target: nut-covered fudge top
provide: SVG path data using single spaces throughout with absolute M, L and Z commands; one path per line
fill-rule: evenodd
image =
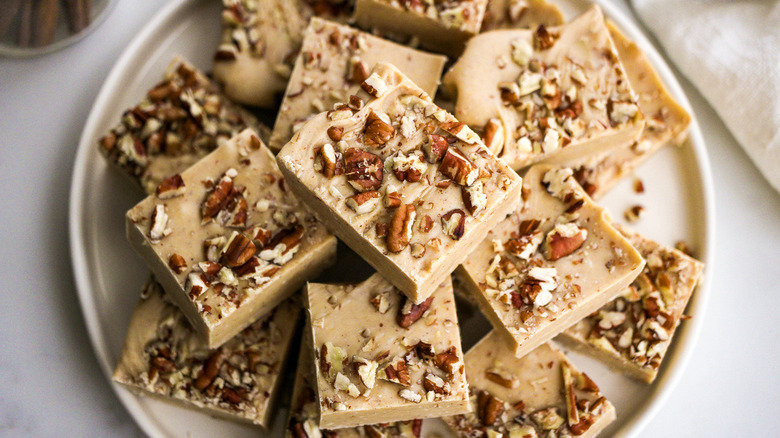
M 371 410 L 420 405 L 416 413 L 421 417 L 426 406 L 435 406 L 446 401 L 468 399 L 468 389 L 463 367 L 463 355 L 452 287 L 449 279 L 421 304 L 415 305 L 377 273 L 359 285 L 341 285 L 309 284 L 307 288 L 308 306 L 314 348 L 319 400 L 322 413 L 345 411 L 364 412 L 363 416 L 371 415 Z M 435 411 L 429 411 L 425 416 L 435 416 Z
M 273 106 L 274 94 L 284 90 L 297 54 L 301 46 L 303 33 L 311 17 L 316 16 L 344 21 L 348 18 L 353 6 L 352 0 L 223 0 L 222 24 L 223 28 L 221 42 L 214 56 L 214 77 L 225 86 L 226 93 L 237 101 L 254 106 Z
M 255 322 L 216 350 L 209 350 L 199 336 L 192 330 L 183 313 L 165 298 L 161 286 L 152 278 L 144 288 L 141 301 L 133 313 L 121 357 L 114 373 L 113 380 L 128 386 L 209 410 L 241 418 L 265 426 L 268 418 L 269 401 L 276 387 L 298 318 L 300 306 L 288 300 Z
M 562 25 L 565 21 L 560 9 L 556 5 L 544 0 L 489 0 L 486 9 L 481 28 L 481 32 L 499 29 L 536 29 L 540 24 L 549 27 Z
M 427 17 L 449 28 L 456 29 L 473 34 L 479 31 L 487 2 L 487 0 L 439 0 L 435 1 L 403 0 L 372 0 L 379 3 L 384 3 L 392 6 L 418 15 Z
M 477 438 L 502 436 L 507 437 L 543 437 L 594 436 L 615 418 L 615 410 L 611 403 L 603 397 L 597 385 L 584 373 L 576 369 L 562 353 L 549 344 L 543 344 L 522 358 L 516 358 L 498 333 L 493 331 L 466 353 L 466 362 L 473 412 L 443 419 L 460 437 Z
M 443 256 L 457 250 L 459 241 L 503 203 L 515 201 L 521 180 L 508 166 L 493 156 L 470 128 L 433 103 L 427 95 L 390 64 L 380 63 L 363 83 L 361 92 L 336 109 L 317 115 L 304 125 L 278 155 L 278 160 L 320 199 L 412 278 L 421 279 L 446 261 Z
M 623 279 L 632 273 L 636 274 L 643 264 L 641 257 L 605 217 L 604 210 L 593 203 L 574 179 L 570 169 L 537 164 L 524 175 L 524 204 L 489 233 L 487 237 L 463 264 L 464 270 L 471 283 L 478 285 L 491 308 L 514 338 L 521 343 L 563 316 L 576 310 L 585 302 L 611 287 L 617 279 Z
M 333 108 L 335 104 L 348 101 L 349 96 L 358 92 L 361 83 L 365 80 L 376 63 L 380 61 L 390 62 L 408 75 L 411 80 L 431 96 L 435 94 L 446 58 L 441 56 L 415 50 L 383 39 L 347 26 L 313 17 L 305 33 L 303 45 L 288 85 L 269 145 L 273 149 L 280 149 L 307 120 L 319 113 Z
M 336 438 L 355 438 L 370 437 L 393 438 L 421 438 L 422 420 L 415 420 L 358 426 L 353 428 L 343 428 L 335 430 L 321 430 L 317 424 L 318 402 L 315 390 L 316 380 L 313 376 L 310 364 L 313 359 L 310 345 L 302 345 L 294 385 L 291 404 L 285 436 L 289 438 L 314 438 L 319 437 Z
M 331 237 L 287 188 L 273 156 L 253 131 L 245 130 L 189 169 L 162 182 L 151 195 L 128 212 L 128 217 L 136 226 L 147 230 L 148 242 L 161 260 L 165 261 L 208 325 L 213 325 L 231 314 L 245 301 L 262 292 L 266 285 L 283 277 L 286 264 L 298 254 L 305 254 L 312 247 Z
M 162 82 L 150 89 L 140 103 L 124 112 L 119 123 L 99 140 L 99 150 L 114 165 L 133 179 L 148 193 L 152 193 L 160 182 L 174 174 L 181 172 L 231 137 L 246 128 L 260 128 L 259 122 L 250 114 L 231 102 L 220 93 L 218 86 L 187 62 L 178 58 L 169 67 Z
M 644 270 L 621 296 L 566 331 L 568 335 L 587 342 L 593 347 L 620 358 L 635 367 L 644 369 L 655 376 L 704 267 L 702 263 L 676 249 L 666 247 L 630 231 L 621 230 L 647 261 Z
M 680 106 L 668 92 L 647 58 L 634 42 L 630 41 L 614 24 L 608 21 L 607 25 L 621 61 L 624 67 L 629 81 L 638 98 L 638 104 L 645 118 L 645 125 L 638 139 L 625 147 L 613 151 L 603 156 L 588 157 L 584 160 L 567 164 L 574 168 L 577 180 L 594 199 L 604 194 L 623 176 L 627 174 L 663 146 L 672 143 L 680 144 L 684 141 L 691 118 L 684 108 Z
M 518 169 L 586 142 L 628 127 L 641 127 L 643 118 L 620 62 L 599 8 L 595 7 L 564 26 L 548 28 L 542 25 L 533 30 L 501 30 L 483 33 L 470 40 L 463 55 L 444 78 L 444 82 L 452 92 L 457 94 L 456 115 L 460 121 L 481 129 L 487 146 L 512 167 Z

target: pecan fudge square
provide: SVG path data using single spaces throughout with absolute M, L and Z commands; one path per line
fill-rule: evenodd
M 510 166 L 517 170 L 543 160 L 556 163 L 604 152 L 632 142 L 642 131 L 644 120 L 611 39 L 600 9 L 596 6 L 564 26 L 548 28 L 541 24 L 536 30 L 500 30 L 483 33 L 470 40 L 464 53 L 443 79 L 449 93 L 457 96 L 455 115 L 461 121 L 481 131 L 489 148 Z
M 575 180 L 570 169 L 536 164 L 524 176 L 524 204 L 489 232 L 487 237 L 455 273 L 499 333 L 505 336 L 511 349 L 520 357 L 547 341 L 618 296 L 639 274 L 644 264 L 642 257 L 612 225 L 604 209 L 594 204 Z
M 272 416 L 272 405 L 281 388 L 282 374 L 300 314 L 300 305 L 290 300 L 284 302 L 235 336 L 218 349 L 212 351 L 193 330 L 181 311 L 164 297 L 161 287 L 152 277 L 145 287 L 140 302 L 133 313 L 123 349 L 112 379 L 135 393 L 149 396 L 230 420 L 236 420 L 268 427 Z
M 429 96 L 390 64 L 380 63 L 363 83 L 361 92 L 345 104 L 313 118 L 302 127 L 276 157 L 292 189 L 315 213 L 323 223 L 416 303 L 422 302 L 467 256 L 493 226 L 515 207 L 519 199 L 521 179 L 500 160 L 494 157 L 471 129 L 431 102 Z
M 469 412 L 468 386 L 465 378 L 460 336 L 451 281 L 447 278 L 423 304 L 416 305 L 377 273 L 359 285 L 333 285 L 309 283 L 306 289 L 309 323 L 305 333 L 305 340 L 316 353 L 308 362 L 316 381 L 319 427 L 330 429 L 452 415 Z
M 128 238 L 136 251 L 143 257 L 174 303 L 179 306 L 197 331 L 206 338 L 209 347 L 217 347 L 299 289 L 307 279 L 311 279 L 335 261 L 336 240 L 297 200 L 287 188 L 271 153 L 252 130 L 245 130 L 187 170 L 162 182 L 155 192 L 129 211 L 126 217 Z

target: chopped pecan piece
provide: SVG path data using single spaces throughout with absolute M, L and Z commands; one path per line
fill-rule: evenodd
M 196 388 L 201 391 L 205 390 L 214 380 L 217 376 L 224 360 L 224 354 L 222 350 L 218 349 L 212 353 L 199 373 L 197 378 L 193 385 Z
M 222 252 L 220 262 L 224 265 L 233 268 L 240 266 L 247 262 L 257 252 L 257 248 L 252 241 L 242 234 L 234 231 L 230 237 Z
M 411 379 L 407 364 L 403 357 L 397 357 L 390 362 L 382 366 L 377 374 L 377 378 L 385 380 L 405 386 L 411 386 Z
M 201 210 L 203 221 L 207 222 L 215 217 L 219 211 L 224 208 L 230 199 L 230 195 L 233 189 L 233 179 L 225 174 L 220 180 L 211 192 L 207 196 L 202 205 Z
M 587 230 L 583 228 L 579 228 L 576 224 L 571 223 L 567 224 L 557 224 L 555 228 L 548 233 L 542 246 L 542 251 L 545 257 L 550 261 L 554 261 L 571 254 L 582 246 L 587 237 Z
M 383 177 L 383 161 L 379 156 L 354 148 L 350 148 L 345 151 L 344 156 L 346 178 L 352 187 L 361 192 L 375 190 L 379 189 L 382 183 Z
M 442 160 L 439 166 L 441 173 L 461 186 L 470 186 L 476 181 L 479 176 L 479 169 L 464 155 L 454 147 L 450 147 L 446 151 Z
M 402 204 L 395 212 L 388 232 L 387 239 L 388 249 L 394 253 L 398 253 L 405 249 L 409 244 L 412 236 L 412 229 L 416 214 L 414 206 L 409 204 Z
M 434 361 L 435 365 L 440 369 L 445 372 L 449 375 L 452 376 L 456 371 L 454 367 L 459 361 L 458 355 L 454 346 L 450 347 L 450 348 L 443 352 L 436 354 Z
M 494 396 L 486 391 L 483 390 L 479 392 L 477 399 L 478 401 L 478 416 L 483 426 L 490 426 L 494 424 L 497 419 L 504 411 L 504 402 Z
M 537 50 L 546 50 L 552 47 L 559 36 L 558 34 L 550 32 L 543 24 L 540 24 L 536 30 L 534 34 L 534 45 Z
M 458 240 L 465 234 L 465 220 L 466 216 L 464 211 L 460 209 L 454 209 L 441 216 L 442 227 L 445 233 L 453 239 Z
M 372 110 L 370 110 L 365 123 L 363 141 L 365 145 L 380 149 L 384 147 L 388 141 L 392 138 L 395 133 L 395 129 L 389 124 L 384 121 Z
M 450 384 L 440 377 L 428 371 L 423 378 L 423 386 L 426 391 L 433 391 L 434 393 L 444 395 L 449 394 L 450 390 Z
M 156 194 L 159 199 L 168 199 L 183 195 L 185 187 L 185 184 L 180 174 L 177 173 L 161 182 L 156 189 Z
M 356 194 L 346 199 L 346 205 L 358 214 L 360 215 L 372 212 L 378 207 L 381 194 L 377 191 L 369 191 Z
M 442 160 L 449 146 L 449 144 L 446 138 L 437 134 L 429 134 L 427 141 L 422 146 L 423 151 L 428 162 L 434 164 Z
M 405 298 L 404 305 L 400 307 L 397 317 L 397 322 L 402 328 L 407 328 L 420 319 L 424 312 L 428 310 L 433 300 L 433 296 L 426 299 L 426 300 L 419 304 L 415 304 L 409 298 Z
M 332 145 L 326 142 L 320 149 L 318 158 L 320 161 L 321 168 L 320 171 L 325 177 L 330 178 L 334 176 L 336 172 L 338 158 Z
M 181 255 L 174 253 L 169 257 L 168 264 L 172 271 L 178 274 L 180 274 L 186 270 L 187 266 L 185 259 Z
M 341 127 L 332 126 L 327 129 L 327 134 L 330 139 L 334 141 L 339 141 L 342 139 L 343 133 L 343 128 Z

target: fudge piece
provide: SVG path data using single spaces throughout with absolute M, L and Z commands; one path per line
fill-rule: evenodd
M 574 179 L 570 169 L 536 164 L 524 176 L 524 204 L 491 231 L 485 239 L 456 272 L 463 284 L 474 296 L 483 312 L 499 332 L 504 334 L 516 356 L 521 357 L 618 296 L 640 273 L 644 264 L 642 257 L 612 225 L 604 209 L 594 204 Z
M 562 25 L 565 21 L 560 9 L 555 5 L 544 0 L 489 0 L 482 24 L 481 32 L 499 29 L 536 29 L 540 24 L 549 27 Z
M 321 430 L 317 423 L 318 402 L 315 391 L 316 379 L 313 375 L 310 363 L 314 360 L 310 346 L 302 344 L 292 395 L 291 407 L 289 413 L 285 437 L 290 438 L 312 438 L 322 436 L 326 437 L 351 438 L 373 437 L 390 438 L 420 438 L 422 426 L 422 420 L 418 419 L 408 421 L 384 423 L 332 430 Z
M 99 149 L 109 162 L 142 188 L 147 194 L 151 194 L 160 182 L 174 174 L 181 172 L 233 136 L 246 128 L 254 128 L 265 134 L 268 128 L 264 127 L 250 114 L 224 97 L 219 91 L 219 87 L 191 65 L 182 59 L 175 59 L 167 69 L 163 81 L 152 88 L 138 105 L 124 112 L 119 123 L 99 140 Z
M 493 331 L 468 351 L 465 358 L 469 382 L 472 413 L 443 419 L 459 437 L 565 437 L 569 436 L 594 437 L 616 418 L 614 406 L 601 394 L 597 385 L 583 372 L 576 369 L 566 356 L 548 343 L 542 344 L 522 358 L 514 357 L 499 333 Z
M 566 163 L 575 170 L 575 177 L 592 197 L 598 198 L 611 189 L 617 181 L 628 174 L 661 148 L 671 143 L 680 144 L 685 140 L 687 129 L 691 119 L 689 114 L 680 106 L 668 92 L 646 57 L 634 43 L 625 37 L 613 23 L 607 22 L 610 34 L 617 49 L 618 55 L 625 68 L 628 79 L 632 87 L 637 94 L 639 107 L 645 118 L 645 127 L 637 140 L 624 145 L 607 154 L 594 156 Z
M 361 27 L 415 37 L 421 46 L 453 56 L 460 54 L 466 41 L 479 32 L 488 0 L 455 0 L 433 1 L 383 0 L 356 0 L 355 20 Z
M 541 25 L 535 30 L 501 30 L 483 33 L 470 40 L 463 55 L 445 76 L 444 83 L 451 93 L 457 94 L 455 115 L 461 121 L 482 131 L 485 142 L 492 151 L 514 169 L 520 169 L 542 160 L 557 163 L 610 150 L 632 141 L 639 135 L 644 125 L 643 117 L 617 55 L 600 9 L 596 6 L 564 26 L 549 28 Z
M 317 354 L 308 362 L 316 379 L 316 392 L 319 409 L 319 427 L 328 429 L 452 415 L 469 412 L 468 389 L 463 368 L 460 336 L 451 281 L 447 278 L 423 304 L 416 305 L 377 273 L 359 285 L 333 285 L 308 283 L 306 288 L 309 322 L 306 340 Z
M 214 56 L 214 78 L 223 85 L 226 94 L 236 101 L 252 106 L 269 107 L 274 105 L 275 95 L 283 92 L 302 41 L 302 35 L 311 16 L 319 16 L 344 21 L 348 19 L 352 8 L 352 1 L 329 0 L 223 0 L 222 24 L 223 28 L 221 42 Z
M 277 150 L 284 146 L 303 123 L 316 114 L 333 108 L 335 104 L 347 101 L 349 96 L 356 93 L 360 85 L 377 62 L 384 61 L 392 63 L 431 96 L 435 95 L 446 58 L 408 48 L 357 30 L 353 28 L 314 17 L 310 22 L 305 34 L 302 48 L 295 65 L 269 144 L 272 149 Z
M 146 261 L 170 297 L 182 310 L 197 331 L 203 335 L 212 349 L 219 346 L 301 287 L 306 280 L 315 276 L 335 260 L 336 240 L 296 199 L 286 188 L 273 156 L 252 130 L 245 130 L 187 170 L 162 182 L 154 193 L 127 212 L 127 236 L 134 248 Z
M 144 288 L 141 300 L 133 313 L 123 349 L 112 379 L 140 395 L 146 395 L 228 419 L 251 423 L 267 427 L 272 417 L 272 406 L 283 379 L 282 374 L 300 314 L 300 305 L 290 300 L 284 302 L 242 331 L 217 350 L 211 350 L 193 330 L 180 310 L 166 299 L 160 286 L 152 277 Z
M 325 225 L 416 303 L 424 301 L 484 237 L 487 232 L 512 209 L 519 198 L 521 179 L 500 160 L 494 157 L 471 129 L 434 104 L 426 93 L 390 64 L 379 63 L 350 104 L 316 116 L 304 124 L 277 156 L 281 169 L 294 192 L 310 207 Z
M 664 356 L 704 267 L 702 263 L 675 249 L 666 247 L 630 231 L 621 230 L 647 261 L 645 268 L 639 276 L 619 297 L 565 331 L 557 338 L 574 348 L 591 355 L 634 378 L 650 383 L 654 380 Z

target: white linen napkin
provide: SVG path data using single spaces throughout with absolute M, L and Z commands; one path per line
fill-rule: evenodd
M 655 35 L 671 59 L 710 103 L 729 129 L 773 187 L 780 192 L 780 1 L 676 0 L 631 0 L 637 15 Z

